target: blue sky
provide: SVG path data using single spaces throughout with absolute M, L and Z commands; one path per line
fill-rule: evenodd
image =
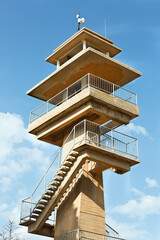
M 140 110 L 140 117 L 136 119 L 127 127 L 122 130 L 139 139 L 139 153 L 141 164 L 133 167 L 132 171 L 122 176 L 108 171 L 104 172 L 105 205 L 106 211 L 106 221 L 124 237 L 128 239 L 148 240 L 152 239 L 159 240 L 160 212 L 160 120 L 159 104 L 160 100 L 159 88 L 160 68 L 160 0 L 136 0 L 132 1 L 124 0 L 91 0 L 83 1 L 71 0 L 67 1 L 41 0 L 0 0 L 0 29 L 1 33 L 0 44 L 0 195 L 0 226 L 4 225 L 8 218 L 14 218 L 18 224 L 20 211 L 20 200 L 30 195 L 57 151 L 56 147 L 38 141 L 31 135 L 27 135 L 27 129 L 30 111 L 40 105 L 40 101 L 26 95 L 26 91 L 55 70 L 54 66 L 45 62 L 45 58 L 51 54 L 53 50 L 75 33 L 77 29 L 76 14 L 80 11 L 82 17 L 86 19 L 85 27 L 104 35 L 104 19 L 106 19 L 107 27 L 107 37 L 114 41 L 115 45 L 123 49 L 122 53 L 114 58 L 142 72 L 142 77 L 127 85 L 126 88 L 138 94 L 138 103 Z M 24 235 L 25 227 L 18 230 Z M 27 235 L 28 240 L 37 236 Z

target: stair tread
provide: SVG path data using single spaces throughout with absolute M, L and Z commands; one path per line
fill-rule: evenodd
M 58 188 L 56 188 L 52 186 L 53 187 L 50 186 L 46 189 L 51 190 L 55 192 L 57 189 Z M 53 194 L 54 194 L 54 193 L 53 192 Z
M 76 157 L 72 156 L 68 156 L 66 159 L 66 160 L 75 161 Z
M 48 204 L 48 201 L 45 201 L 41 200 L 40 199 L 39 204 L 43 204 L 44 205 Z
M 50 196 L 54 195 L 54 192 L 49 191 L 45 191 L 45 193 L 43 194 Z
M 59 186 L 61 184 L 58 182 L 54 181 L 50 183 L 50 185 L 55 186 Z
M 36 209 L 44 209 L 45 206 L 39 205 L 38 206 L 37 204 Z
M 59 171 L 59 173 L 58 171 L 56 175 L 59 176 L 65 177 L 66 176 L 66 172 Z
M 40 215 L 36 215 L 32 213 L 30 216 L 32 218 L 33 218 L 37 219 L 39 216 Z
M 43 195 L 41 199 L 43 199 L 48 201 L 52 198 L 48 196 L 50 195 Z
M 63 178 L 58 176 L 57 176 L 53 178 L 53 180 L 61 182 L 62 180 L 63 182 Z
M 64 166 L 63 166 L 59 169 L 67 172 L 70 171 L 68 170 L 70 169 Z
M 64 166 L 68 166 L 69 167 L 73 165 L 71 162 L 67 161 L 66 160 L 63 164 Z
M 28 220 L 22 222 L 18 225 L 25 226 L 27 226 L 36 221 L 32 219 L 28 219 Z
M 73 156 L 77 156 L 79 153 L 78 152 L 73 150 L 74 151 L 71 151 L 70 155 Z
M 32 213 L 39 214 L 43 213 L 41 212 L 43 211 L 40 211 L 36 209 L 35 210 L 34 209 Z

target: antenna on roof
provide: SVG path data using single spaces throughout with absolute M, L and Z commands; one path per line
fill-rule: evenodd
M 80 13 L 76 15 L 76 17 L 78 20 L 78 32 L 80 29 L 80 24 L 84 24 L 85 22 L 85 18 L 80 18 Z
M 104 23 L 105 27 L 104 25 L 105 31 L 105 39 L 107 37 L 106 30 L 106 19 L 104 19 Z

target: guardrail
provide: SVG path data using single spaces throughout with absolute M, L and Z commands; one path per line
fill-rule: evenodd
M 74 230 L 73 230 L 69 232 L 64 235 L 63 240 L 82 240 L 80 239 L 89 240 L 126 240 L 124 239 L 123 238 L 110 235 L 106 235 L 102 234 L 89 231 L 80 229 L 76 229 Z
M 106 234 L 109 235 L 116 237 L 119 237 L 119 233 L 114 229 L 106 223 L 105 222 L 106 230 Z
M 22 203 L 21 219 L 25 220 L 25 216 L 28 217 L 31 213 L 35 205 L 43 194 L 53 178 L 56 174 L 62 163 L 72 150 L 77 147 L 85 143 L 87 143 L 119 154 L 125 156 L 135 159 L 138 159 L 138 140 L 130 136 L 111 129 L 104 126 L 99 125 L 93 122 L 86 120 L 84 120 L 79 123 L 75 125 L 66 139 L 63 145 L 59 150 L 56 156 L 40 181 L 38 185 L 30 197 L 23 200 Z M 64 145 L 65 148 L 63 152 Z
M 108 81 L 89 73 L 88 73 L 80 79 L 50 99 L 46 102 L 45 102 L 30 113 L 30 123 L 44 115 L 53 109 L 77 94 L 84 89 L 90 86 L 106 93 L 120 99 L 129 103 L 133 105 L 137 105 L 137 96 L 136 94 L 121 87 Z

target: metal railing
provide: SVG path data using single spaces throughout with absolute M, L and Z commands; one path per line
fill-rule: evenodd
M 21 220 L 26 218 L 30 215 L 34 208 L 36 203 L 38 204 L 41 197 L 44 193 L 46 189 L 50 184 L 53 178 L 56 174 L 62 163 L 67 157 L 70 153 L 73 150 L 77 147 L 83 144 L 90 144 L 96 147 L 102 148 L 109 151 L 125 156 L 129 157 L 133 159 L 138 159 L 138 141 L 137 139 L 127 135 L 111 129 L 104 126 L 99 125 L 93 122 L 86 120 L 84 120 L 79 123 L 75 125 L 66 139 L 63 145 L 58 152 L 56 156 L 40 181 L 38 185 L 30 197 L 23 200 L 22 203 Z
M 63 148 L 67 141 L 71 141 L 73 138 L 74 132 L 74 128 L 73 128 L 66 139 L 62 146 L 59 150 L 55 157 L 46 171 L 35 189 L 31 195 L 31 196 L 22 200 L 21 208 L 21 212 L 20 221 L 21 222 L 28 220 L 33 210 L 38 203 L 46 189 L 60 167 L 61 165 L 62 156 Z M 69 153 L 73 148 L 72 144 L 70 147 L 70 149 L 67 149 L 66 153 L 66 157 L 67 157 Z
M 127 102 L 133 105 L 137 105 L 137 96 L 136 94 L 121 87 L 108 81 L 89 73 L 88 73 L 80 79 L 50 99 L 35 109 L 30 113 L 30 123 L 44 115 L 53 109 L 69 99 L 80 92 L 84 89 L 89 87 L 89 86 L 97 89 L 115 97 Z
M 109 235 L 105 234 L 107 235 L 102 234 L 89 231 L 80 229 L 77 229 L 73 230 L 69 232 L 64 235 L 63 240 L 82 240 L 80 239 L 89 240 L 126 240 L 124 239 L 123 238 Z
M 105 222 L 106 230 L 106 234 L 109 235 L 116 237 L 119 237 L 119 233 L 114 229 L 106 223 Z

